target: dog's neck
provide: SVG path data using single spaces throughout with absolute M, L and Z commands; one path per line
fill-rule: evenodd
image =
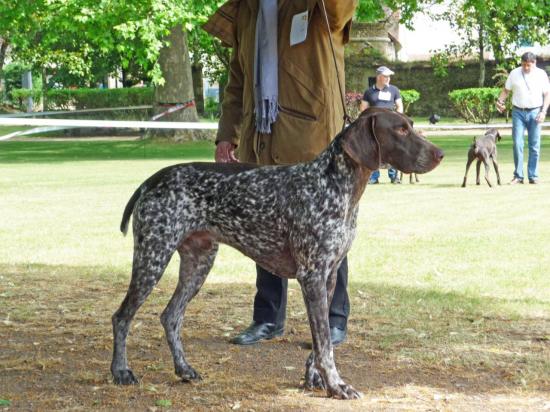
M 312 168 L 320 175 L 327 176 L 330 182 L 341 189 L 343 193 L 349 193 L 351 196 L 349 200 L 352 208 L 356 207 L 363 193 L 369 178 L 372 171 L 358 164 L 353 160 L 349 156 L 344 150 L 342 144 L 342 140 L 347 130 L 345 130 L 338 134 L 326 149 L 314 160 L 311 163 Z

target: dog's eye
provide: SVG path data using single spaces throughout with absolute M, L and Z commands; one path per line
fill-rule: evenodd
M 407 128 L 403 127 L 399 127 L 397 130 L 397 133 L 400 135 L 405 136 L 403 135 L 408 135 L 409 132 Z

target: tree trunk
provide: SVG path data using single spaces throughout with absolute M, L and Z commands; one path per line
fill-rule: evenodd
M 159 64 L 165 81 L 165 85 L 155 87 L 153 111 L 155 115 L 162 113 L 179 104 L 189 104 L 194 102 L 193 85 L 192 81 L 191 66 L 187 44 L 187 37 L 181 25 L 172 28 L 167 38 L 169 45 L 160 50 Z M 196 108 L 193 104 L 182 109 L 161 117 L 156 121 L 169 121 L 194 122 L 198 121 Z M 193 130 L 171 129 L 150 129 L 148 135 L 155 137 L 163 137 L 175 140 L 191 140 L 193 136 Z
M 3 67 L 5 61 L 5 57 L 7 52 L 8 44 L 7 40 L 0 38 L 0 73 L 2 73 Z
M 204 101 L 203 82 L 203 78 L 202 71 L 203 67 L 200 63 L 196 63 L 191 66 L 192 71 L 193 87 L 197 111 L 199 115 L 204 116 Z
M 40 101 L 42 111 L 46 111 L 47 103 L 47 98 L 46 96 L 48 88 L 47 75 L 47 71 L 46 67 L 42 67 L 42 88 L 41 103 Z
M 7 40 L 0 38 L 0 99 L 4 99 L 4 91 L 2 85 L 4 84 L 2 83 L 3 77 L 3 66 L 5 61 L 5 57 L 7 52 L 8 44 Z
M 479 21 L 479 35 L 478 39 L 479 53 L 479 86 L 480 88 L 484 87 L 485 79 L 485 69 L 484 50 L 485 46 L 484 45 L 484 26 L 483 21 Z

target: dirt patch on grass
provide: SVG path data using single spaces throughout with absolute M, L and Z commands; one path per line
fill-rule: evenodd
M 484 317 L 473 310 L 443 309 L 426 313 L 408 307 L 407 298 L 397 299 L 385 289 L 356 284 L 351 287 L 352 311 L 348 340 L 334 351 L 342 377 L 365 394 L 363 399 L 349 402 L 326 399 L 323 393 L 305 391 L 300 388 L 310 338 L 304 306 L 297 287 L 291 289 L 286 334 L 282 337 L 249 348 L 228 344 L 228 339 L 250 321 L 254 286 L 249 284 L 207 284 L 192 303 L 186 316 L 183 337 L 189 361 L 202 375 L 203 380 L 193 384 L 180 383 L 175 374 L 159 317 L 175 286 L 175 279 L 164 279 L 137 315 L 132 326 L 128 343 L 129 362 L 141 384 L 125 388 L 112 384 L 109 370 L 112 346 L 110 317 L 124 296 L 128 280 L 126 275 L 89 274 L 94 270 L 80 268 L 24 267 L 2 266 L 0 273 L 0 407 L 9 410 L 275 410 L 279 411 L 312 410 L 550 410 L 550 321 L 547 315 L 535 318 Z M 404 326 L 402 312 L 412 318 Z

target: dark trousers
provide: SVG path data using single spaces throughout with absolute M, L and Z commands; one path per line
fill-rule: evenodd
M 258 323 L 274 323 L 283 327 L 286 317 L 286 311 L 288 280 L 280 278 L 257 265 L 257 278 L 256 283 L 257 291 L 254 302 L 254 311 L 253 320 Z M 345 329 L 350 310 L 350 305 L 347 291 L 348 273 L 347 257 L 345 257 L 341 263 L 337 271 L 337 277 L 335 289 L 332 301 L 329 308 L 329 318 L 330 326 Z

